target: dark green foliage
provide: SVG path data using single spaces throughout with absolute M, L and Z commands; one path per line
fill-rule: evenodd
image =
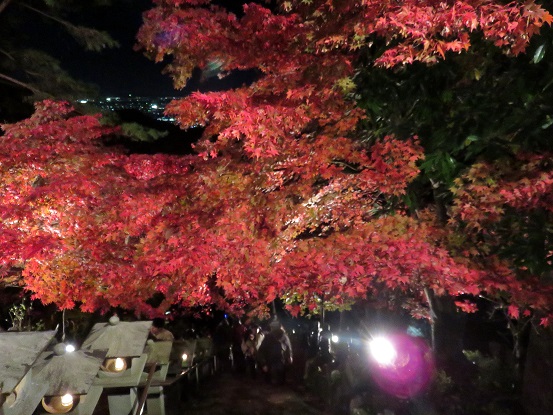
M 528 53 L 517 57 L 507 56 L 494 46 L 480 39 L 473 39 L 475 47 L 468 52 L 457 55 L 449 54 L 444 61 L 432 66 L 417 64 L 390 70 L 372 67 L 370 56 L 366 56 L 356 77 L 357 88 L 356 97 L 369 114 L 363 125 L 363 137 L 370 142 L 386 133 L 405 138 L 412 135 L 418 135 L 425 150 L 425 158 L 420 164 L 422 174 L 413 184 L 405 199 L 413 212 L 432 204 L 443 222 L 447 221 L 447 211 L 452 199 L 451 188 L 454 180 L 475 162 L 480 160 L 509 162 L 518 151 L 538 153 L 553 151 L 553 29 L 544 26 L 540 36 L 535 37 Z M 505 242 L 499 254 L 539 275 L 547 272 L 551 267 L 544 262 L 546 251 L 552 237 L 552 231 L 548 215 L 537 211 L 524 216 L 516 213 L 506 218 L 490 236 L 495 238 L 505 235 Z
M 544 35 L 536 38 L 532 53 L 515 58 L 506 56 L 491 45 L 481 41 L 471 52 L 448 56 L 446 60 L 430 67 L 418 64 L 399 68 L 393 71 L 366 66 L 359 72 L 356 80 L 359 86 L 357 92 L 361 104 L 369 113 L 365 126 L 367 138 L 393 133 L 402 137 L 417 134 L 425 147 L 427 157 L 421 166 L 426 177 L 447 187 L 463 168 L 481 157 L 492 159 L 508 154 L 520 148 L 535 150 L 551 149 L 550 130 L 553 119 L 553 50 L 549 52 L 551 29 L 543 28 Z

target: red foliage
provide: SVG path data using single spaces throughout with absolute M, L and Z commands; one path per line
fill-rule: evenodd
M 501 225 L 505 219 L 514 214 L 524 222 L 534 212 L 538 212 L 550 222 L 553 218 L 553 154 L 548 153 L 534 154 L 518 153 L 514 157 L 501 159 L 492 163 L 482 162 L 474 164 L 464 175 L 456 181 L 456 186 L 453 190 L 455 195 L 451 224 L 457 227 L 461 226 L 467 240 L 475 245 L 473 249 L 465 253 L 467 257 L 477 258 L 482 262 L 490 262 L 490 256 L 484 253 L 496 250 L 508 242 L 510 238 L 525 232 L 514 226 Z M 509 299 L 524 309 L 533 308 L 552 314 L 553 286 L 543 283 L 535 276 L 529 276 L 526 267 L 513 267 L 507 269 L 508 264 L 504 262 L 499 269 L 495 262 L 486 266 L 494 272 L 503 269 L 498 275 L 500 283 L 494 285 L 497 289 L 508 292 Z M 508 314 L 513 318 L 518 318 L 521 310 L 512 304 L 508 309 Z M 553 250 L 544 247 L 550 265 L 553 258 Z M 545 324 L 550 320 L 544 317 L 541 324 Z M 526 275 L 524 279 L 517 278 L 518 274 Z M 546 245 L 552 241 L 544 240 Z
M 518 54 L 541 25 L 552 20 L 550 15 L 530 2 L 520 5 L 481 1 L 446 2 L 426 1 L 280 1 L 274 11 L 254 3 L 246 5 L 241 18 L 204 0 L 157 0 L 138 35 L 141 46 L 156 60 L 173 59 L 166 69 L 179 89 L 184 86 L 195 68 L 219 67 L 221 77 L 235 70 L 256 69 L 259 75 L 251 85 L 224 92 L 195 93 L 166 107 L 184 129 L 198 124 L 207 128 L 196 148 L 202 157 L 128 156 L 102 145 L 102 138 L 118 131 L 101 126 L 97 117 L 72 115 L 69 105 L 44 101 L 30 119 L 3 127 L 5 134 L 0 140 L 0 225 L 1 269 L 24 266 L 24 285 L 45 302 L 54 302 L 63 308 L 80 304 L 85 311 L 120 306 L 143 312 L 160 312 L 175 302 L 187 306 L 215 306 L 235 312 L 266 311 L 265 305 L 276 297 L 284 297 L 292 313 L 318 307 L 321 300 L 338 305 L 381 292 L 400 292 L 407 302 L 422 300 L 424 288 L 451 295 L 507 290 L 527 295 L 505 265 L 499 261 L 485 267 L 469 255 L 448 250 L 443 229 L 421 214 L 418 218 L 408 217 L 399 197 L 418 173 L 416 162 L 424 156 L 416 137 L 401 140 L 388 136 L 369 147 L 356 138 L 356 127 L 364 115 L 351 98 L 353 67 L 359 49 L 383 38 L 388 47 L 375 63 L 386 66 L 421 61 L 429 63 L 469 47 L 469 33 L 476 30 L 510 52 Z M 551 186 L 550 177 L 543 177 L 519 190 L 523 196 Z M 495 196 L 515 205 L 523 199 L 505 186 L 506 194 L 495 192 Z M 153 311 L 146 301 L 156 293 L 163 293 L 165 301 Z

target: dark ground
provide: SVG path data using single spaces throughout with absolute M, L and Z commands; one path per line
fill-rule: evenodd
M 293 383 L 288 383 L 284 385 L 269 385 L 262 379 L 253 379 L 244 374 L 228 372 L 214 374 L 211 378 L 205 380 L 198 388 L 183 399 L 175 396 L 175 392 L 168 391 L 166 402 L 167 415 L 224 415 L 326 415 L 330 413 L 324 411 L 317 399 L 306 393 L 301 385 Z

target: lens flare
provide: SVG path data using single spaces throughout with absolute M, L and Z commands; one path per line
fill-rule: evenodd
M 430 349 L 423 339 L 417 338 L 403 334 L 396 334 L 385 337 L 375 338 L 369 345 L 371 351 L 373 364 L 371 368 L 371 374 L 375 382 L 387 393 L 402 398 L 412 397 L 422 392 L 429 384 L 434 372 L 434 366 L 433 357 Z
M 391 341 L 386 338 L 382 337 L 377 337 L 372 339 L 369 343 L 369 347 L 371 354 L 377 363 L 381 364 L 379 365 L 389 366 L 393 365 L 397 357 L 397 352 L 394 346 Z

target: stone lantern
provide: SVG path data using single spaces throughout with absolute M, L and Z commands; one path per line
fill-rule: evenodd
M 141 384 L 144 385 L 150 381 L 146 403 L 148 415 L 165 415 L 165 408 L 163 383 L 167 377 L 173 345 L 173 341 L 154 341 L 150 339 L 147 342 L 145 350 L 148 357 L 146 367 L 149 373 L 142 373 Z
M 107 350 L 107 353 L 94 382 L 94 386 L 101 386 L 108 395 L 108 399 L 110 415 L 126 415 L 134 411 L 137 404 L 137 391 L 148 356 L 145 352 L 145 347 L 152 322 L 148 321 L 122 322 L 117 316 L 112 316 L 107 323 L 96 323 L 82 345 L 81 350 L 86 351 Z
M 37 362 L 33 366 L 33 370 L 37 372 L 33 379 L 39 384 L 48 385 L 41 402 L 38 412 L 40 414 L 61 414 L 68 413 L 72 415 L 92 415 L 102 392 L 102 387 L 93 384 L 102 363 L 105 359 L 107 351 L 103 350 L 86 351 L 80 350 L 76 351 L 68 348 L 64 343 L 59 343 L 50 351 L 42 353 Z
M 38 371 L 33 366 L 41 353 L 45 350 L 55 337 L 56 331 L 48 331 L 44 332 L 16 332 L 0 333 L 0 413 L 4 415 L 20 415 L 32 413 L 37 406 L 48 389 L 48 385 L 39 383 L 33 376 Z

